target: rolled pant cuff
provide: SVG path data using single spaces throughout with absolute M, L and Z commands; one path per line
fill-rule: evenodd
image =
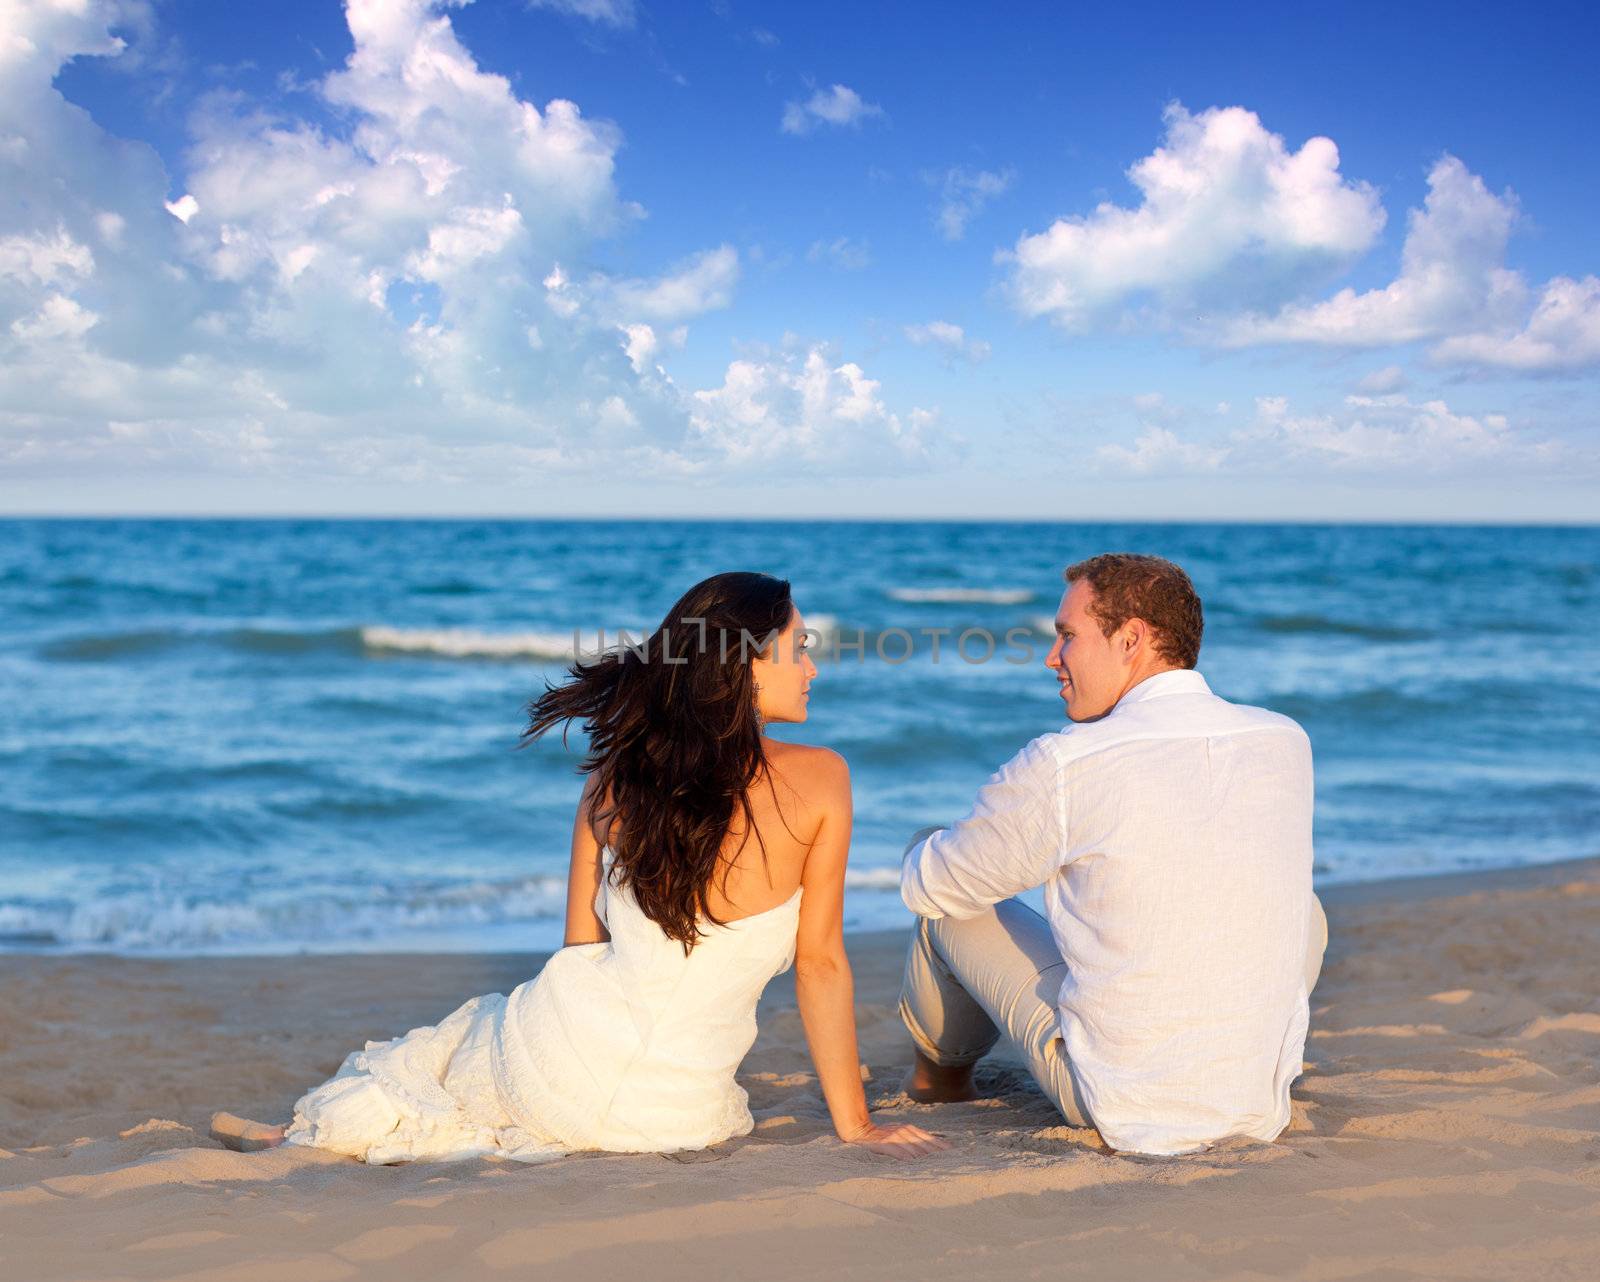
M 918 1024 L 905 997 L 903 995 L 898 1004 L 899 1014 L 918 1051 L 926 1060 L 941 1068 L 963 1068 L 973 1066 L 993 1049 L 993 1042 L 983 1048 L 970 1052 L 947 1052 L 939 1050 Z

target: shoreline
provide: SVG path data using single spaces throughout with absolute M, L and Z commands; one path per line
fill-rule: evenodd
M 126 951 L 111 947 L 84 947 L 42 946 L 34 948 L 0 947 L 0 967 L 9 959 L 74 960 L 101 958 L 135 962 L 285 960 L 290 959 L 500 957 L 548 958 L 554 947 L 464 948 L 433 949 L 417 947 L 340 948 L 341 939 L 327 947 L 287 946 L 277 949 L 234 950 L 225 946 L 212 950 L 175 951 L 143 950 Z M 1599 851 L 1595 855 L 1571 856 L 1551 861 L 1468 869 L 1457 869 L 1337 882 L 1317 887 L 1316 892 L 1323 902 L 1346 900 L 1358 901 L 1395 896 L 1426 897 L 1519 885 L 1527 877 L 1543 873 L 1560 877 L 1562 870 L 1600 861 Z M 853 939 L 892 935 L 909 929 L 909 912 L 902 909 L 906 925 L 845 927 L 845 937 Z M 893 892 L 885 887 L 877 892 L 889 897 Z M 510 929 L 522 929 L 526 923 L 518 923 Z
M 489 1160 L 373 1168 L 313 1150 L 231 1154 L 205 1134 L 214 1109 L 276 1121 L 353 1048 L 440 1019 L 467 997 L 512 988 L 535 972 L 541 953 L 292 955 L 154 959 L 102 954 L 0 956 L 0 1253 L 29 1282 L 108 1277 L 227 1282 L 294 1276 L 303 1282 L 419 1273 L 466 1280 L 554 1265 L 561 1275 L 810 1278 L 823 1268 L 847 1277 L 1009 1276 L 1226 1278 L 1583 1276 L 1600 1243 L 1600 859 L 1354 883 L 1323 889 L 1331 935 L 1288 1129 L 1272 1144 L 1231 1142 L 1178 1158 L 1121 1157 L 1056 1116 L 1014 1059 L 996 1053 L 979 1067 L 985 1098 L 962 1105 L 914 1105 L 898 1089 L 911 1055 L 895 1011 L 905 930 L 849 936 L 870 1104 L 887 1118 L 913 1120 L 950 1138 L 950 1152 L 905 1165 L 837 1143 L 811 1073 L 789 972 L 771 983 L 758 1011 L 759 1037 L 739 1072 L 756 1122 L 752 1134 L 698 1155 L 575 1155 L 539 1167 Z

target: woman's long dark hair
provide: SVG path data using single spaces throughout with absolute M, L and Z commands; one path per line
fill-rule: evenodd
M 518 746 L 526 746 L 558 724 L 581 721 L 591 745 L 580 769 L 593 776 L 589 822 L 608 832 L 617 884 L 628 886 L 644 915 L 689 950 L 700 936 L 699 918 L 715 921 L 706 896 L 734 815 L 743 812 L 745 841 L 756 828 L 747 793 L 765 765 L 750 659 L 769 650 L 792 615 L 790 583 L 763 574 L 735 572 L 710 577 L 686 591 L 643 645 L 629 644 L 569 667 L 570 682 L 547 689 L 528 705 L 529 722 Z

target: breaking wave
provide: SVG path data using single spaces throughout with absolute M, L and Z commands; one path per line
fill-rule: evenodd
M 16 951 L 105 951 L 178 955 L 217 953 L 335 952 L 417 948 L 433 951 L 541 950 L 558 946 L 566 909 L 566 877 L 547 875 L 505 880 L 477 880 L 442 886 L 388 885 L 326 887 L 274 898 L 155 887 L 69 898 L 16 898 L 0 904 L 0 954 Z M 898 868 L 847 870 L 846 888 L 870 894 L 860 906 L 873 921 L 884 917 L 881 893 L 899 889 Z
M 902 603 L 923 604 L 971 604 L 1016 605 L 1029 603 L 1035 599 L 1036 593 L 1025 589 L 989 589 L 952 586 L 948 587 L 918 588 L 900 587 L 887 589 L 886 595 L 891 599 Z

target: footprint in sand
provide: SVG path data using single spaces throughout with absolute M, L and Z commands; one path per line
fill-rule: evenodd
M 349 1262 L 388 1260 L 403 1255 L 417 1248 L 452 1237 L 457 1231 L 456 1226 L 411 1224 L 370 1230 L 332 1248 L 332 1253 Z
M 215 1230 L 196 1230 L 160 1235 L 129 1244 L 125 1249 L 132 1251 L 144 1251 L 169 1250 L 199 1245 L 228 1239 L 235 1235 Z

